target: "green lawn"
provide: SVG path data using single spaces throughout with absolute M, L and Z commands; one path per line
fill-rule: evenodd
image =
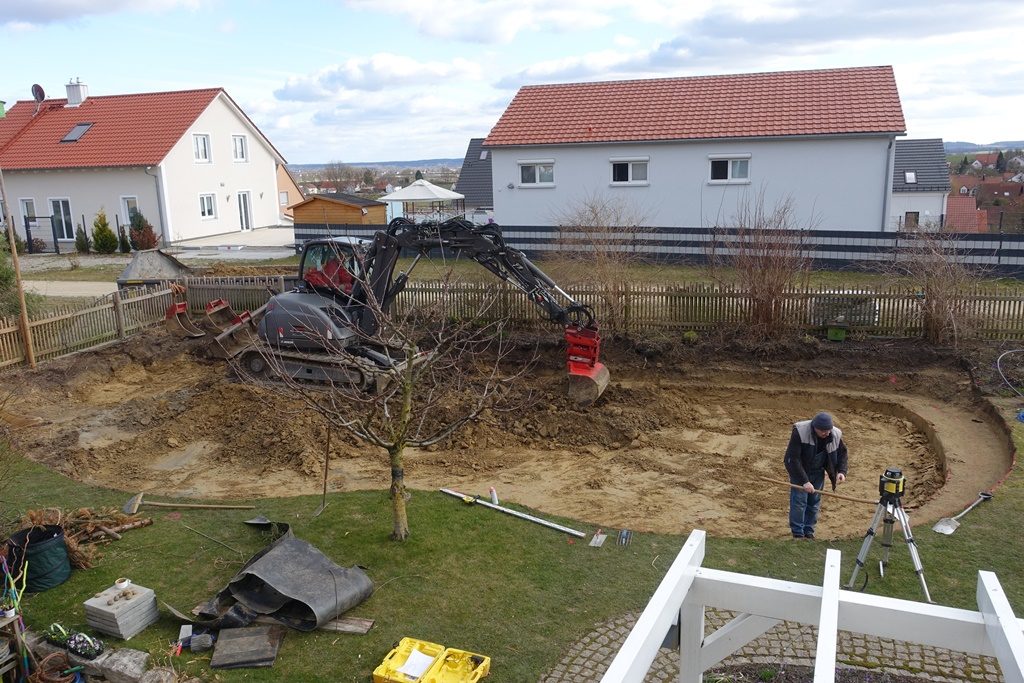
M 100 282 L 115 282 L 128 264 L 107 265 L 81 266 L 75 269 L 61 268 L 46 270 L 37 270 L 21 273 L 24 280 L 54 281 L 77 281 Z
M 218 672 L 222 681 L 310 680 L 364 681 L 396 641 L 405 635 L 492 656 L 492 681 L 534 681 L 561 658 L 567 648 L 597 623 L 644 605 L 690 531 L 682 528 L 678 537 L 637 533 L 629 547 L 615 546 L 613 534 L 603 548 L 593 549 L 560 533 L 431 491 L 415 491 L 409 508 L 413 537 L 403 545 L 388 540 L 390 516 L 385 491 L 332 495 L 325 514 L 313 519 L 318 496 L 256 501 L 258 512 L 292 524 L 296 535 L 313 543 L 340 564 L 365 566 L 377 589 L 371 598 L 348 614 L 376 621 L 368 635 L 289 632 L 273 669 Z M 74 572 L 67 584 L 27 599 L 25 613 L 31 628 L 41 629 L 53 621 L 84 629 L 83 601 L 122 575 L 156 590 L 158 598 L 186 612 L 224 586 L 248 556 L 262 547 L 266 539 L 240 522 L 254 514 L 246 511 L 183 511 L 180 522 L 151 507 L 154 526 L 126 533 L 122 541 L 109 545 L 95 569 Z M 991 501 L 971 512 L 953 536 L 942 536 L 921 525 L 915 531 L 929 586 L 937 603 L 974 609 L 977 570 L 995 571 L 1018 614 L 1024 612 L 1024 577 L 1018 569 L 1024 542 L 1011 528 L 1024 512 L 1024 487 L 1016 470 Z M 827 544 L 786 541 L 754 541 L 708 538 L 705 566 L 815 584 L 820 581 Z M 14 477 L 0 492 L 7 511 L 60 505 L 64 507 L 122 505 L 130 493 L 86 487 L 15 457 Z M 876 567 L 882 549 L 876 543 L 868 560 L 868 592 L 914 600 L 923 599 L 905 547 L 894 546 L 886 579 L 878 579 Z M 177 632 L 177 622 L 165 613 L 160 622 L 132 640 L 130 646 L 149 650 L 158 662 L 167 662 L 166 648 Z M 833 544 L 844 553 L 843 583 L 848 579 L 861 539 L 856 538 Z M 175 666 L 197 674 L 207 669 L 208 654 L 174 659 Z M 183 527 L 185 523 L 240 551 L 240 555 Z M 571 520 L 556 520 L 590 533 L 594 529 Z M 1021 425 L 1014 427 L 1018 449 L 1023 445 Z

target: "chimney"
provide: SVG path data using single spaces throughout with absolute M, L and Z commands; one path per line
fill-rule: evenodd
M 67 102 L 66 107 L 78 107 L 88 98 L 88 87 L 77 78 L 74 82 L 69 81 L 66 85 L 67 95 Z
M 6 114 L 5 110 L 5 106 L 6 102 L 2 100 L 0 100 L 0 118 L 4 118 Z

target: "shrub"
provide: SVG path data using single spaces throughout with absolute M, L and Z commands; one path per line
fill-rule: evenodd
M 128 230 L 126 230 L 124 225 L 118 225 L 118 251 L 124 254 L 131 254 L 131 243 L 128 239 Z
M 21 236 L 14 232 L 15 243 L 18 254 L 24 254 L 27 250 L 25 240 Z M 8 252 L 10 252 L 10 240 L 8 232 L 3 230 L 4 238 L 3 250 Z
M 159 237 L 155 232 L 153 227 L 140 211 L 132 209 L 130 217 L 129 237 L 133 247 L 138 250 L 144 250 L 156 248 L 159 243 Z
M 111 254 L 118 250 L 118 238 L 110 227 L 105 211 L 101 208 L 96 215 L 94 221 L 92 234 L 94 247 L 97 252 L 103 254 Z
M 90 252 L 92 245 L 92 241 L 82 225 L 80 223 L 77 227 L 75 234 L 75 247 L 77 252 L 80 253 L 86 254 Z
M 126 254 L 131 252 L 131 245 L 124 225 L 118 225 L 118 250 L 122 253 Z
M 34 253 L 41 253 L 47 250 L 47 246 L 46 242 L 40 238 L 36 237 L 31 239 L 32 248 Z

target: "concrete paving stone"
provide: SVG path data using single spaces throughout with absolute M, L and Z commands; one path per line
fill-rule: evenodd
M 148 671 L 139 679 L 139 683 L 177 683 L 177 674 L 173 669 L 166 667 L 157 667 Z
M 102 676 L 110 683 L 137 683 L 148 667 L 150 657 L 149 653 L 138 650 L 122 648 L 113 651 L 110 657 L 104 663 Z

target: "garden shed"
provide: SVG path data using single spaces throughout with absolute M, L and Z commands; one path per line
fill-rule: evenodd
M 351 195 L 338 193 L 329 195 L 316 195 L 289 207 L 294 213 L 294 224 L 371 224 L 379 225 L 387 223 L 386 204 L 378 201 Z

